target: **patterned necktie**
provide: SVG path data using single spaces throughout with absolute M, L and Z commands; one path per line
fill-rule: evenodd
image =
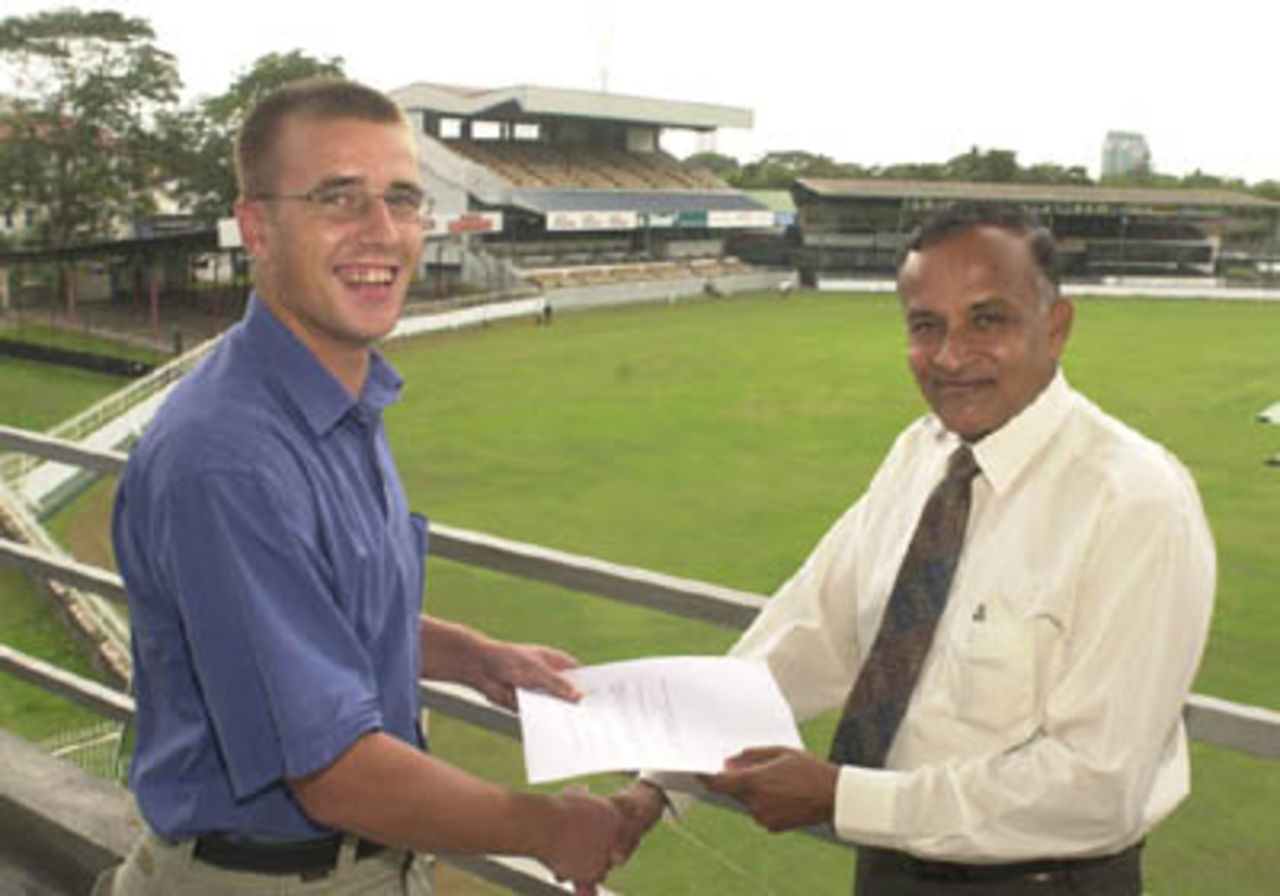
M 946 477 L 933 490 L 922 512 L 900 568 L 874 642 L 847 701 L 830 750 L 830 759 L 841 764 L 882 767 L 912 694 L 946 600 L 963 541 L 970 507 L 970 482 L 979 470 L 969 446 L 963 445 L 950 456 Z

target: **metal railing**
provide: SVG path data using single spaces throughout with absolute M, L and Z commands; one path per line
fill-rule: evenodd
M 735 629 L 745 628 L 767 600 L 764 596 L 443 525 L 432 526 L 432 549 L 436 555 L 466 564 Z M 1191 738 L 1268 759 L 1280 759 L 1280 712 L 1203 695 L 1192 695 L 1183 710 Z M 7 672 L 107 717 L 126 722 L 134 716 L 132 698 L 0 644 L 0 672 Z M 0 563 L 14 564 L 38 576 L 94 592 L 112 601 L 125 601 L 124 587 L 117 574 L 0 538 Z M 517 740 L 521 736 L 516 715 L 491 705 L 469 689 L 454 685 L 422 681 L 419 686 L 422 705 L 433 711 Z M 443 857 L 450 862 L 522 893 L 563 893 L 535 864 L 494 857 Z M 33 440 L 0 427 L 0 447 L 18 448 L 99 465 L 95 468 L 119 469 L 120 456 L 44 439 Z M 829 831 L 810 828 L 810 833 L 833 841 Z M 712 803 L 737 810 L 736 804 L 713 798 Z
M 126 685 L 130 678 L 130 633 L 127 619 L 92 587 L 87 589 L 46 579 L 43 585 L 49 597 L 59 605 L 63 616 L 92 651 L 95 659 L 112 681 Z M 25 500 L 0 479 L 0 536 L 9 537 L 33 551 L 70 561 L 71 557 L 60 547 L 30 510 Z M 83 454 L 81 449 L 69 450 L 64 443 L 0 426 L 0 444 L 25 445 L 24 451 L 36 448 L 75 463 L 73 456 Z M 86 466 L 110 473 L 124 456 L 112 453 L 92 454 L 85 458 Z
M 48 436 L 74 443 L 89 434 L 98 431 L 106 424 L 180 379 L 213 348 L 217 341 L 216 337 L 203 343 L 126 387 L 113 393 L 82 412 L 66 420 L 49 431 Z M 58 457 L 29 453 L 0 457 L 0 479 L 15 484 L 43 460 L 64 460 Z

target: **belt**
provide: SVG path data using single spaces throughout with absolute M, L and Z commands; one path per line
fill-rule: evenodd
M 195 839 L 192 855 L 200 861 L 227 870 L 275 875 L 300 875 L 308 878 L 327 875 L 335 870 L 344 838 L 340 833 L 328 837 L 299 841 L 285 841 L 277 842 L 235 839 L 222 835 L 207 835 Z M 377 855 L 389 847 L 357 837 L 355 855 L 357 861 Z
M 962 883 L 990 883 L 1042 876 L 1060 876 L 1079 872 L 1135 857 L 1144 844 L 1140 842 L 1118 853 L 1092 857 L 1036 860 L 1001 864 L 967 864 L 923 859 L 897 851 L 866 847 L 858 848 L 859 859 L 865 858 L 894 866 L 917 880 Z

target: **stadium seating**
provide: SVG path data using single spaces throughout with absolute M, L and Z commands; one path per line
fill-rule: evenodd
M 613 264 L 576 264 L 540 267 L 525 267 L 520 270 L 521 276 L 544 290 L 564 287 L 613 283 L 650 281 L 686 277 L 693 277 L 708 281 L 716 277 L 748 273 L 758 269 L 735 257 L 719 258 L 693 259 L 685 262 L 669 261 L 635 261 Z
M 675 190 L 724 190 L 728 187 L 708 171 L 686 168 L 675 158 L 664 152 L 629 152 L 615 149 L 580 146 L 553 145 L 541 142 L 449 140 L 444 143 L 450 150 L 490 169 L 516 187 L 562 189 Z

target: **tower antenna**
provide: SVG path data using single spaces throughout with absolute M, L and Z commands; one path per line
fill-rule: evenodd
M 613 31 L 613 10 L 612 3 L 608 3 L 605 10 L 606 20 L 604 26 L 601 43 L 599 72 L 600 82 L 600 92 L 609 93 L 609 82 L 612 59 Z

